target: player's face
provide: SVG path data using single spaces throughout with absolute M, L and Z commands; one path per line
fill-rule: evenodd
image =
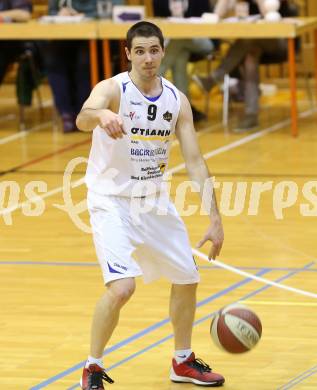
M 127 58 L 131 61 L 132 65 L 132 69 L 137 72 L 141 76 L 145 78 L 152 78 L 157 75 L 158 70 L 162 59 L 164 55 L 164 52 L 157 37 L 153 36 L 154 37 L 137 37 L 133 38 L 132 43 L 131 51 L 129 52 L 126 48 Z

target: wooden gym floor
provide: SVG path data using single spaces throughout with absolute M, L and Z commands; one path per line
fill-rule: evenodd
M 66 191 L 62 192 L 63 176 L 67 164 L 75 157 L 88 157 L 90 135 L 82 133 L 65 135 L 51 125 L 51 98 L 45 87 L 43 93 L 48 107 L 41 121 L 35 108 L 27 112 L 28 132 L 18 132 L 13 88 L 9 85 L 0 88 L 0 148 L 1 164 L 0 259 L 1 333 L 0 378 L 1 388 L 8 390 L 40 389 L 45 388 L 54 390 L 77 389 L 82 366 L 88 351 L 90 321 L 95 302 L 104 289 L 90 234 L 78 228 L 78 224 L 88 227 L 88 215 L 83 202 L 86 192 L 84 185 L 80 184 L 71 189 L 73 204 L 77 205 L 78 219 L 72 218 L 63 208 L 69 201 Z M 225 244 L 219 260 L 247 272 L 296 289 L 317 293 L 316 282 L 317 223 L 316 180 L 317 153 L 316 112 L 312 112 L 304 91 L 299 90 L 300 135 L 296 140 L 290 136 L 288 90 L 279 90 L 275 96 L 262 98 L 261 127 L 257 132 L 238 135 L 223 130 L 220 120 L 221 114 L 219 97 L 214 96 L 209 121 L 201 125 L 198 134 L 200 144 L 210 170 L 221 184 L 217 191 L 219 203 L 224 216 Z M 225 390 L 317 389 L 317 297 L 272 286 L 212 265 L 197 257 L 202 279 L 198 292 L 198 305 L 192 346 L 198 355 L 226 377 Z M 173 351 L 172 330 L 167 315 L 169 285 L 163 280 L 146 286 L 139 280 L 135 296 L 123 310 L 120 323 L 112 339 L 104 360 L 110 375 L 116 380 L 113 389 L 164 390 L 195 389 L 193 385 L 172 384 L 167 377 Z M 234 356 L 218 350 L 209 338 L 209 326 L 213 313 L 223 306 L 236 301 L 244 302 L 257 312 L 263 322 L 263 337 L 258 346 L 247 354 Z M 243 210 L 236 210 L 236 215 L 230 215 L 225 193 L 232 182 L 247 187 L 247 195 Z M 174 168 L 172 199 L 178 183 L 186 179 L 178 144 L 174 141 L 169 168 Z M 194 247 L 208 223 L 207 217 L 197 214 L 184 218 Z M 272 189 L 262 194 L 256 215 L 250 215 L 250 190 L 252 182 L 271 182 Z M 26 203 L 35 194 L 29 193 L 31 181 L 40 181 L 38 202 Z M 83 177 L 86 164 L 79 164 L 70 178 L 74 183 Z M 277 199 L 280 195 L 283 202 L 288 197 L 293 204 L 281 211 Z M 199 204 L 197 196 L 188 193 L 187 203 Z M 309 202 L 304 195 L 310 184 L 312 191 Z M 239 108 L 232 110 L 231 125 Z M 280 193 L 287 184 L 290 193 Z M 204 102 L 197 100 L 197 105 L 201 107 Z M 207 245 L 201 252 L 207 253 Z

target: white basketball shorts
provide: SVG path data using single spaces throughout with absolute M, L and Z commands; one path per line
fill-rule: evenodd
M 100 195 L 89 191 L 87 200 L 96 251 L 98 259 L 102 269 L 105 284 L 118 279 L 138 276 L 142 275 L 145 283 L 149 283 L 161 277 L 165 277 L 174 284 L 190 284 L 199 282 L 199 276 L 192 252 L 186 228 L 173 203 L 167 199 L 163 211 L 161 210 L 156 196 L 148 197 L 144 199 L 135 198 L 131 202 L 131 198 L 105 195 Z

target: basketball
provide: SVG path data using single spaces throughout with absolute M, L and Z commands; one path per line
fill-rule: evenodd
M 232 304 L 223 308 L 216 314 L 211 323 L 210 330 L 211 336 L 216 345 L 220 348 L 230 353 L 243 353 L 253 349 L 260 339 L 262 332 L 262 325 L 258 316 L 250 309 L 244 305 L 236 304 Z

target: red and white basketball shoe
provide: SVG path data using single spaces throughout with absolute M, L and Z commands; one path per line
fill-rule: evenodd
M 220 386 L 226 381 L 222 375 L 212 372 L 212 369 L 204 362 L 200 359 L 196 359 L 193 352 L 187 359 L 187 360 L 179 364 L 178 365 L 175 359 L 172 360 L 172 365 L 170 375 L 170 379 L 174 382 L 187 382 L 202 386 L 211 387 L 215 387 Z
M 96 364 L 91 364 L 88 368 L 84 368 L 83 371 L 82 377 L 80 381 L 80 384 L 83 390 L 104 390 L 103 380 L 111 384 L 115 382 L 106 374 L 105 370 Z

